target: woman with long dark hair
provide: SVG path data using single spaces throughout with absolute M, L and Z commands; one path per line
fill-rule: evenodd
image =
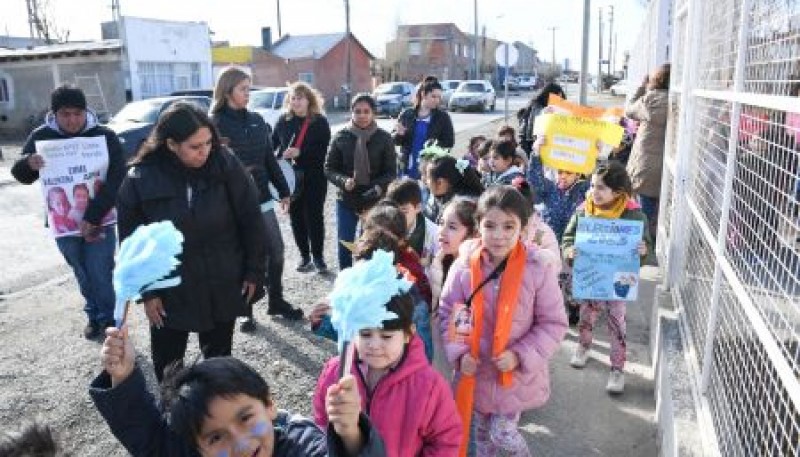
M 184 236 L 183 250 L 176 273 L 182 281 L 177 286 L 143 294 L 145 311 L 151 326 L 151 349 L 155 373 L 160 382 L 167 366 L 183 360 L 190 331 L 199 333 L 199 346 L 205 358 L 231 355 L 233 330 L 236 318 L 247 314 L 247 304 L 264 280 L 265 250 L 264 223 L 260 212 L 256 190 L 250 177 L 232 153 L 221 145 L 217 131 L 207 114 L 192 104 L 175 103 L 161 115 L 148 141 L 133 160 L 120 189 L 117 202 L 119 237 L 124 241 L 138 226 L 161 221 L 171 221 Z
M 328 180 L 340 189 L 336 204 L 338 244 L 338 258 L 340 270 L 352 266 L 352 253 L 341 241 L 354 242 L 359 215 L 371 208 L 386 192 L 388 184 L 396 177 L 396 155 L 394 145 L 390 134 L 376 125 L 375 114 L 377 107 L 375 99 L 370 94 L 359 94 L 353 100 L 351 106 L 351 122 L 334 136 L 327 155 L 325 165 L 325 174 Z
M 526 106 L 517 112 L 517 116 L 519 124 L 519 130 L 520 146 L 529 156 L 532 150 L 532 146 L 535 140 L 533 133 L 533 126 L 535 119 L 548 104 L 549 94 L 554 94 L 566 100 L 566 93 L 560 85 L 554 82 L 550 82 L 535 95 L 531 99 Z
M 428 142 L 435 141 L 438 146 L 444 148 L 452 148 L 455 140 L 452 122 L 448 113 L 440 109 L 442 93 L 442 86 L 436 77 L 428 76 L 420 83 L 413 107 L 407 109 L 401 113 L 395 126 L 394 137 L 395 143 L 402 148 L 402 167 L 401 174 L 416 179 L 420 179 L 419 164 L 419 154 Z
M 247 109 L 251 82 L 249 75 L 237 68 L 231 67 L 224 70 L 219 76 L 214 92 L 214 102 L 211 110 L 212 120 L 219 131 L 223 141 L 242 162 L 252 178 L 258 190 L 260 207 L 265 226 L 265 233 L 267 244 L 266 282 L 268 291 L 268 315 L 279 315 L 292 320 L 302 319 L 302 310 L 294 307 L 284 299 L 282 279 L 284 264 L 284 245 L 275 209 L 278 204 L 284 213 L 288 210 L 290 193 L 288 185 L 275 157 L 270 139 L 271 130 L 260 115 Z M 252 332 L 256 329 L 251 306 L 248 314 L 241 323 L 240 329 L 245 332 Z M 274 196 L 270 189 L 270 182 L 278 194 Z
M 330 126 L 323 112 L 323 101 L 321 95 L 307 84 L 302 82 L 296 82 L 290 85 L 286 101 L 286 111 L 277 121 L 271 141 L 283 158 L 292 161 L 296 177 L 296 190 L 289 210 L 293 235 L 301 257 L 301 261 L 297 268 L 297 272 L 309 272 L 315 269 L 321 273 L 327 272 L 327 266 L 323 258 L 324 232 L 324 205 L 327 192 L 327 182 L 324 172 L 324 163 L 331 136 Z

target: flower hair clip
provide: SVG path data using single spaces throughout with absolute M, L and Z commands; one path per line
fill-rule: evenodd
M 447 156 L 449 155 L 449 149 L 443 148 L 439 146 L 436 140 L 430 140 L 425 143 L 424 148 L 420 152 L 419 156 L 422 158 L 434 160 L 440 157 Z
M 455 165 L 461 175 L 464 175 L 466 169 L 468 168 L 470 164 L 468 160 L 464 159 L 458 159 Z

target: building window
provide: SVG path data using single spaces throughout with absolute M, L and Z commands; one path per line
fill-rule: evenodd
M 409 56 L 420 56 L 421 54 L 421 43 L 417 41 L 409 41 L 408 44 L 408 52 Z
M 469 58 L 471 55 L 471 47 L 465 45 L 463 48 L 465 58 Z
M 164 95 L 171 93 L 177 90 L 200 89 L 200 63 L 177 63 L 155 62 L 138 62 L 137 66 L 141 92 L 141 97 L 146 98 Z
M 461 52 L 461 47 L 460 43 L 455 43 L 455 54 L 457 57 L 460 56 Z
M 11 94 L 9 88 L 9 83 L 7 77 L 0 77 L 0 103 L 10 103 L 11 99 Z
M 314 83 L 314 74 L 309 72 L 305 72 L 303 73 L 299 73 L 298 76 L 298 80 L 306 83 L 313 87 Z

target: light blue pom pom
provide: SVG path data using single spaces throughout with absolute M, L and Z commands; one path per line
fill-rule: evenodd
M 117 257 L 113 275 L 113 285 L 115 290 L 116 298 L 114 317 L 119 326 L 125 310 L 125 303 L 129 300 L 138 298 L 142 292 L 176 286 L 181 283 L 179 277 L 167 278 L 180 262 L 176 257 L 182 253 L 183 236 L 176 228 L 171 221 L 164 221 L 138 227 L 131 235 L 122 242 Z
M 398 271 L 393 263 L 393 254 L 382 250 L 376 250 L 370 260 L 356 263 L 353 267 L 341 271 L 336 280 L 332 291 L 329 296 L 332 308 L 331 321 L 339 336 L 338 342 L 340 353 L 346 341 L 351 341 L 360 330 L 367 328 L 380 328 L 383 321 L 397 318 L 396 314 L 387 310 L 386 306 L 392 297 L 407 292 L 413 284 L 398 275 Z

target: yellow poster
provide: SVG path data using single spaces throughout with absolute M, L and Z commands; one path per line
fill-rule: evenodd
M 622 107 L 612 107 L 606 108 L 586 106 L 570 102 L 562 98 L 555 94 L 549 94 L 548 101 L 548 105 L 553 113 L 562 114 L 567 114 L 582 117 L 597 119 L 617 124 L 625 113 Z
M 619 125 L 593 118 L 570 115 L 548 113 L 539 115 L 535 121 L 533 130 L 538 135 L 544 135 L 545 141 L 540 150 L 543 164 L 556 169 L 575 172 L 583 174 L 589 174 L 595 169 L 598 153 L 598 141 L 614 147 L 621 142 L 625 130 Z

